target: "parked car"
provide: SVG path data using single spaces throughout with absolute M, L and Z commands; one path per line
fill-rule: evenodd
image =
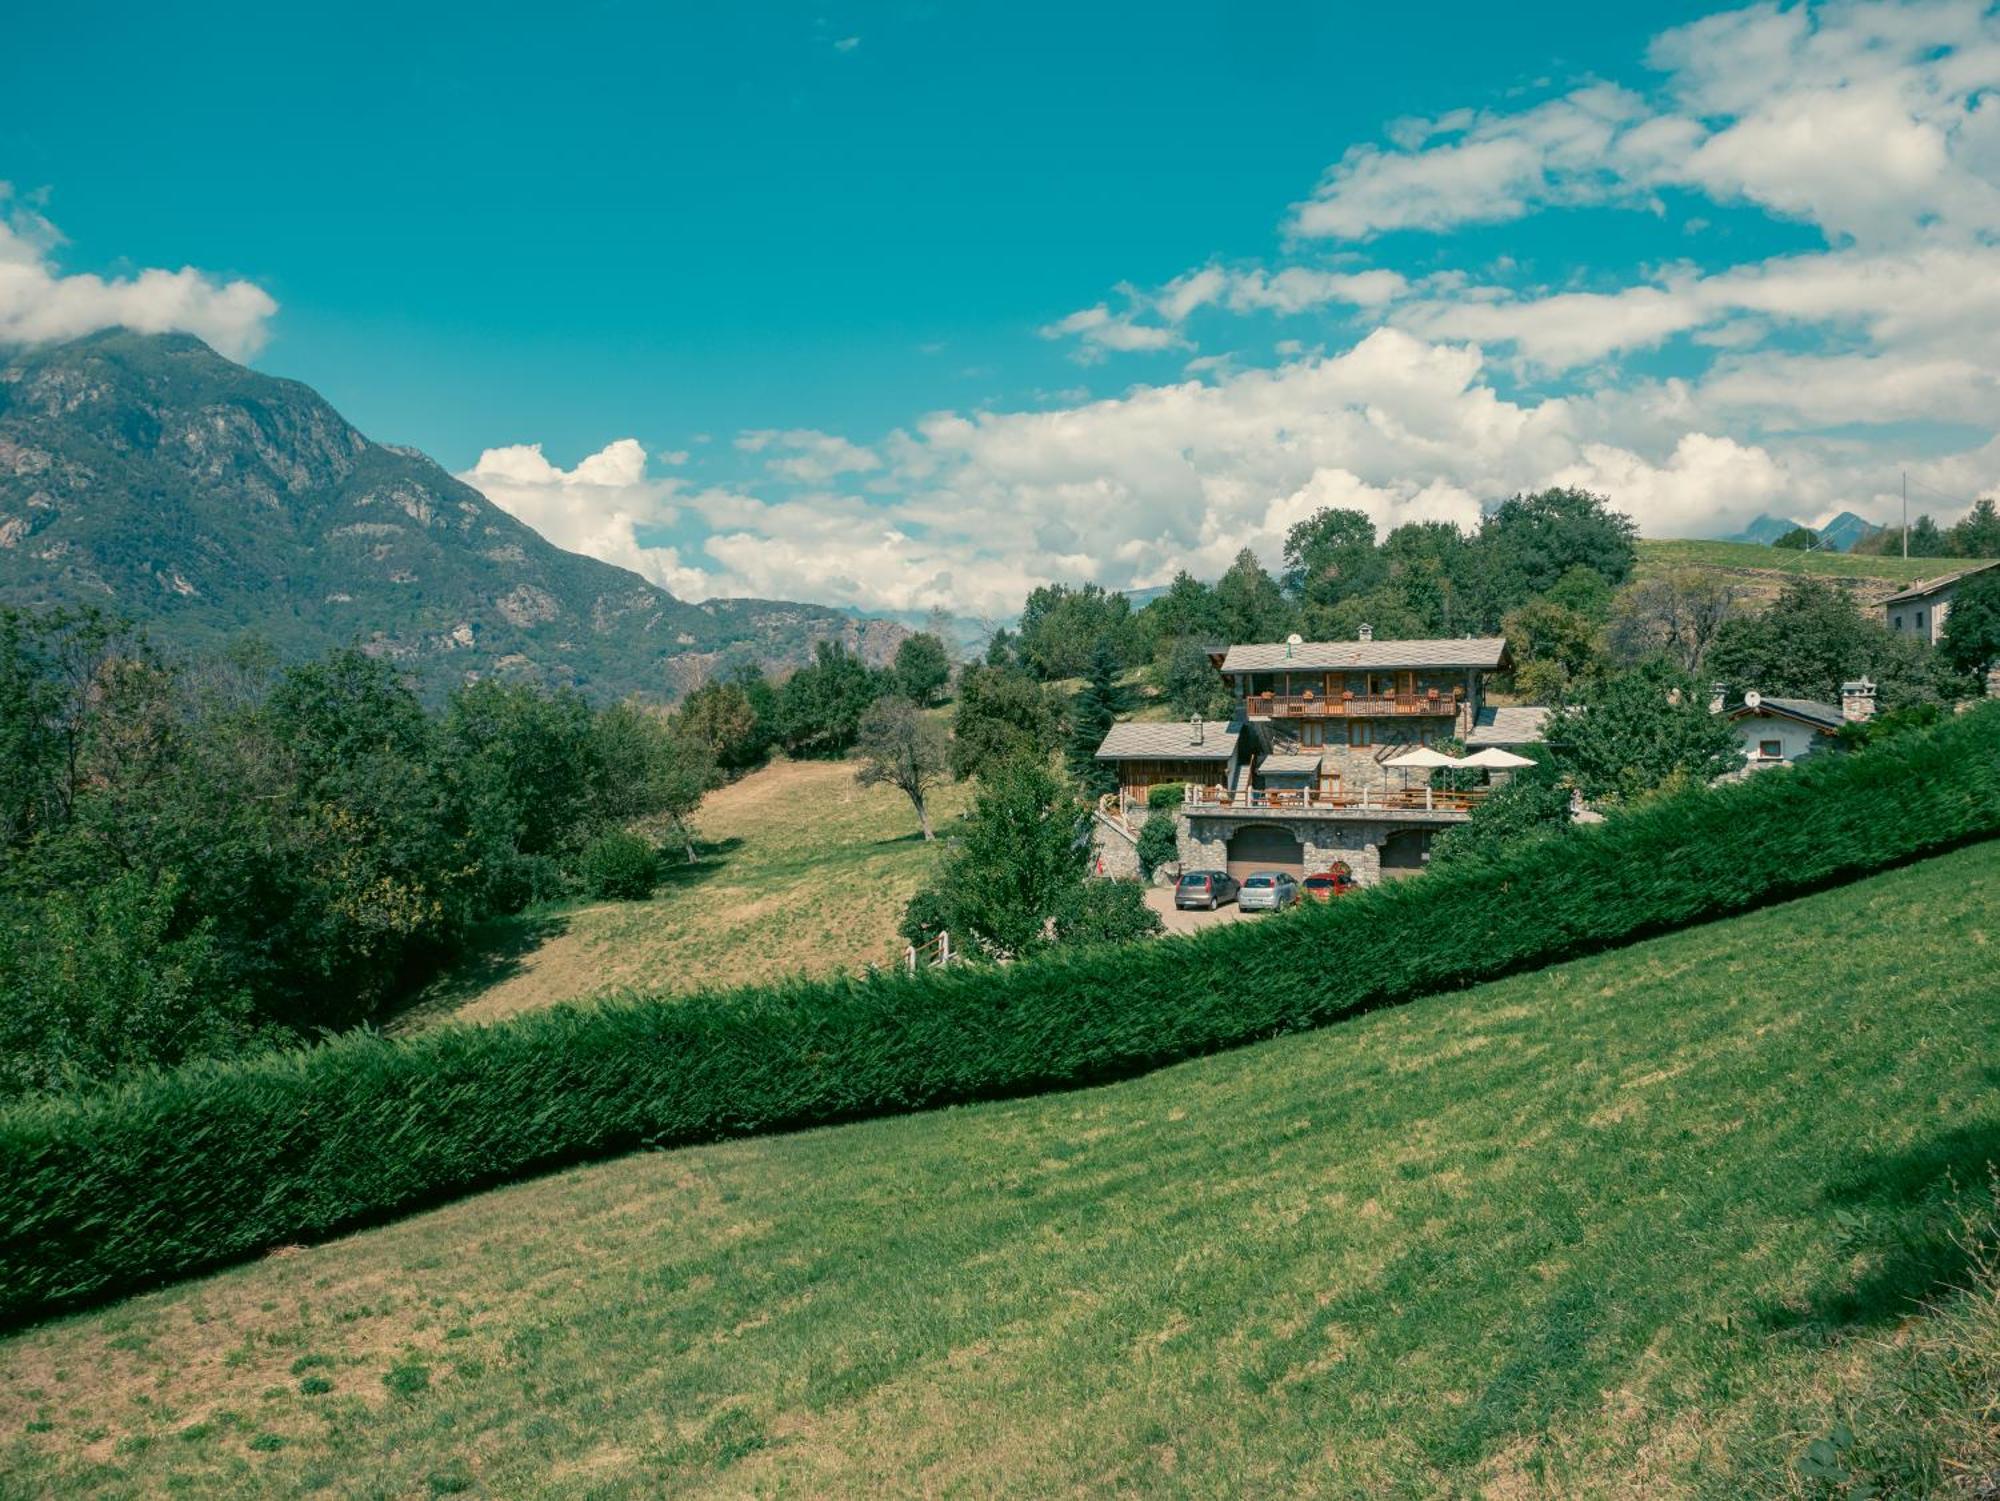
M 1359 885 L 1347 870 L 1332 870 L 1308 874 L 1301 885 L 1304 897 L 1321 901 L 1327 901 L 1359 889 Z
M 1175 905 L 1177 909 L 1203 908 L 1207 910 L 1214 910 L 1225 902 L 1237 900 L 1240 883 L 1223 871 L 1194 871 L 1182 874 L 1175 890 Z
M 1280 910 L 1294 905 L 1301 897 L 1298 880 L 1288 872 L 1274 871 L 1252 873 L 1241 884 L 1238 900 L 1239 908 L 1244 911 L 1263 910 Z

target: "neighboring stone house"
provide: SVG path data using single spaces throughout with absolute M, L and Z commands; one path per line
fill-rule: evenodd
M 1963 580 L 2000 564 L 1986 562 L 1923 582 L 1885 598 L 1880 605 L 1885 623 L 1893 632 L 1915 636 L 1935 646 L 1942 638 L 1955 590 Z
M 1122 811 L 1144 810 L 1154 785 L 1227 787 L 1236 783 L 1241 727 L 1232 722 L 1191 720 L 1187 722 L 1151 723 L 1127 722 L 1112 725 L 1095 758 L 1114 766 L 1119 780 L 1118 802 Z
M 1426 778 L 1387 769 L 1383 763 L 1415 746 L 1467 739 L 1482 725 L 1484 677 L 1510 666 L 1503 637 L 1376 641 L 1365 626 L 1356 641 L 1233 645 L 1212 657 L 1236 699 L 1236 712 L 1226 724 L 1178 725 L 1117 725 L 1107 737 L 1098 757 L 1119 767 L 1121 792 L 1100 811 L 1100 868 L 1111 874 L 1135 869 L 1129 850 L 1149 789 L 1161 781 L 1180 780 L 1187 799 L 1178 815 L 1182 869 L 1318 871 L 1342 861 L 1364 883 L 1421 870 L 1435 831 L 1465 821 L 1479 793 L 1429 793 Z M 1530 720 L 1488 715 L 1485 723 L 1493 733 L 1529 736 Z M 1189 749 L 1201 750 L 1199 763 L 1187 763 Z M 1228 752 L 1217 754 L 1217 739 L 1227 738 Z

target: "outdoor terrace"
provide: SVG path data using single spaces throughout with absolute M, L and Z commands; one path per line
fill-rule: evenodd
M 1328 791 L 1315 788 L 1231 790 L 1222 786 L 1186 786 L 1181 811 L 1192 815 L 1372 819 L 1393 818 L 1401 822 L 1448 824 L 1462 821 L 1495 789 L 1488 787 L 1443 791 L 1423 786 L 1359 788 Z M 1150 812 L 1143 802 L 1111 793 L 1100 801 L 1099 812 L 1134 831 Z

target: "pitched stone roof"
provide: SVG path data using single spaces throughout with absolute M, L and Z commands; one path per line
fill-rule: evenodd
M 1884 606 L 1926 599 L 1939 592 L 1948 589 L 1965 578 L 1993 567 L 2000 567 L 2000 562 L 1982 562 L 1971 567 L 1921 582 L 1909 588 L 1884 598 L 1879 603 Z
M 1259 671 L 1317 671 L 1440 668 L 1497 668 L 1505 658 L 1507 647 L 1504 637 L 1472 637 L 1464 638 L 1324 642 L 1232 644 L 1221 666 L 1224 673 Z
M 1487 706 L 1480 710 L 1475 724 L 1465 737 L 1464 743 L 1469 750 L 1493 747 L 1505 747 L 1541 742 L 1552 710 L 1545 706 Z
M 1745 702 L 1726 711 L 1732 720 L 1769 713 L 1799 721 L 1823 730 L 1838 730 L 1846 721 L 1842 709 L 1817 701 L 1761 695 L 1756 706 Z
M 1140 760 L 1227 761 L 1235 751 L 1240 730 L 1229 721 L 1204 721 L 1198 743 L 1191 722 L 1126 722 L 1113 724 L 1096 753 L 1096 760 Z
M 1266 774 L 1295 775 L 1317 773 L 1324 758 L 1319 754 L 1294 753 L 1267 756 L 1258 765 L 1258 770 Z

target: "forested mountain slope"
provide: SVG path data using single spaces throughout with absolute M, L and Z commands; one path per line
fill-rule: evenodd
M 670 698 L 734 655 L 778 666 L 806 660 L 816 639 L 837 638 L 881 661 L 904 634 L 888 622 L 858 622 L 829 607 L 747 599 L 690 604 L 628 571 L 557 548 L 418 452 L 372 443 L 307 386 L 236 366 L 193 337 L 115 332 L 15 352 L 0 365 L 0 604 L 89 604 L 142 621 L 166 645 L 204 650 L 252 634 L 291 657 L 356 643 L 408 665 L 433 692 L 476 673 L 523 672 L 609 698 L 637 692 Z

